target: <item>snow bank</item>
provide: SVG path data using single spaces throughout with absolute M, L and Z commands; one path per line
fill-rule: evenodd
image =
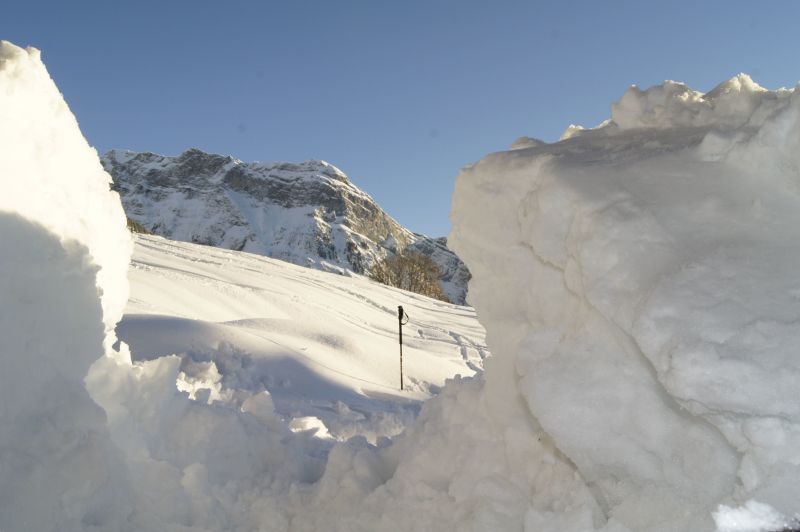
M 450 241 L 473 273 L 470 296 L 487 331 L 487 343 L 496 356 L 486 367 L 485 403 L 499 412 L 518 402 L 529 411 L 503 420 L 502 429 L 537 423 L 584 481 L 597 508 L 594 527 L 604 530 L 713 530 L 712 512 L 721 504 L 737 507 L 749 498 L 770 506 L 776 514 L 794 516 L 800 509 L 795 495 L 800 488 L 800 396 L 796 393 L 800 364 L 796 346 L 800 340 L 800 286 L 797 281 L 800 229 L 800 94 L 793 90 L 766 91 L 741 74 L 704 95 L 674 81 L 643 91 L 633 87 L 612 107 L 612 119 L 600 127 L 567 136 L 559 143 L 493 154 L 464 170 L 457 180 L 452 212 L 454 228 Z M 562 530 L 591 530 L 584 524 L 563 524 L 562 510 L 531 521 Z
M 103 412 L 90 398 L 83 384 L 83 378 L 93 360 L 103 355 L 104 328 L 95 279 L 97 269 L 92 263 L 86 248 L 72 240 L 64 243 L 45 228 L 16 214 L 0 211 L 0 239 L 3 249 L 0 259 L 0 295 L 4 308 L 0 316 L 0 421 L 0 530 L 72 531 L 98 527 L 103 530 L 120 530 L 131 511 L 126 470 L 118 453 L 110 441 Z
M 98 286 L 102 295 L 103 319 L 110 340 L 113 328 L 121 317 L 128 295 L 126 276 L 132 245 L 129 234 L 124 229 L 125 217 L 118 195 L 110 190 L 111 179 L 104 171 L 95 152 L 82 137 L 76 119 L 67 106 L 40 59 L 40 52 L 33 48 L 23 49 L 3 40 L 0 44 L 0 86 L 2 93 L 0 100 L 0 144 L 2 151 L 0 166 L 3 188 L 0 197 L 0 211 L 12 211 L 45 227 L 64 241 L 75 240 L 86 246 L 93 262 L 98 266 Z
M 119 200 L 109 189 L 109 179 L 100 166 L 96 155 L 83 140 L 77 126 L 34 49 L 24 50 L 0 41 L 0 189 L 0 300 L 4 306 L 0 316 L 0 424 L 0 530 L 68 531 L 90 529 L 121 530 L 132 511 L 126 465 L 110 439 L 103 410 L 91 400 L 82 382 L 90 366 L 114 340 L 113 327 L 121 315 L 127 296 L 126 269 L 131 246 Z

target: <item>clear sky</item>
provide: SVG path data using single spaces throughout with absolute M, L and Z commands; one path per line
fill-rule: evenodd
M 505 149 L 515 138 L 524 135 L 555 141 L 570 122 L 592 127 L 608 117 L 610 106 L 631 83 L 644 87 L 672 78 L 704 91 L 742 71 L 767 88 L 795 85 L 800 79 L 800 2 L 704 1 L 534 1 L 410 0 L 158 1 L 7 1 L 0 12 L 0 38 L 42 49 L 44 60 L 79 121 L 86 138 L 102 153 L 113 147 L 175 155 L 189 147 L 259 161 L 323 159 L 337 165 L 403 225 L 432 236 L 446 235 L 453 182 L 460 168 L 490 152 Z

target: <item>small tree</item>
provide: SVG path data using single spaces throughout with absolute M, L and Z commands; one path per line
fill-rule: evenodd
M 127 229 L 133 233 L 149 234 L 153 234 L 139 223 L 134 220 L 130 218 L 127 218 Z
M 430 257 L 414 251 L 405 251 L 387 257 L 374 264 L 369 275 L 370 279 L 389 285 L 444 301 L 449 302 L 438 282 L 441 276 L 441 272 L 438 266 Z

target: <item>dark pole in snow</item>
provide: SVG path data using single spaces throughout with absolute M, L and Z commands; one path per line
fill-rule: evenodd
M 402 328 L 403 324 L 404 310 L 402 306 L 398 306 L 399 337 L 400 355 L 400 386 L 401 392 L 404 388 L 403 377 L 403 353 L 402 349 L 403 345 L 402 340 Z

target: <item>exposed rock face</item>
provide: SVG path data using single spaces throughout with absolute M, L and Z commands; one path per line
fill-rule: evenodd
M 315 268 L 342 273 L 368 273 L 374 263 L 389 254 L 409 248 L 430 256 L 442 268 L 441 286 L 454 303 L 465 303 L 469 273 L 462 261 L 446 247 L 446 238 L 434 239 L 409 231 L 385 213 L 370 196 L 354 186 L 343 172 L 326 162 L 313 160 L 300 163 L 245 163 L 228 156 L 210 154 L 191 148 L 175 158 L 155 154 L 113 150 L 102 157 L 103 166 L 114 178 L 114 187 L 120 194 L 128 217 L 151 232 L 168 238 L 260 254 Z

